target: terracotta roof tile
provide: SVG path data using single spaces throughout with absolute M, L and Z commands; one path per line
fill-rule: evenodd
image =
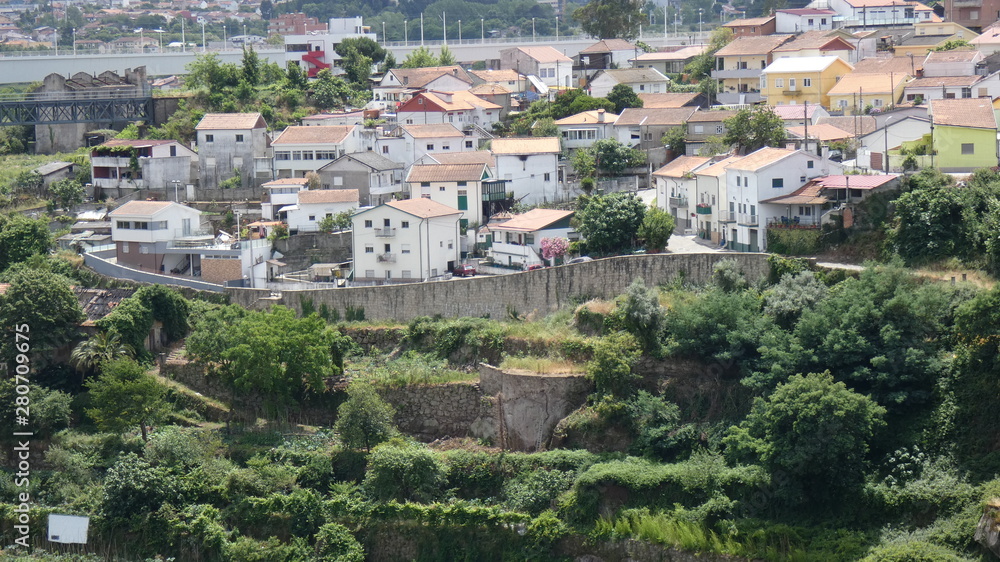
M 748 55 L 761 55 L 769 53 L 792 38 L 792 35 L 770 35 L 766 36 L 747 36 L 739 37 L 735 39 L 727 45 L 716 52 L 716 57 Z
M 613 123 L 620 115 L 606 112 L 602 109 L 583 112 L 554 121 L 554 125 L 572 125 L 604 123 Z M 602 113 L 604 121 L 599 120 Z
M 309 180 L 306 178 L 280 178 L 262 184 L 262 188 L 282 187 L 293 186 L 303 186 L 307 185 Z
M 628 108 L 624 110 L 615 123 L 616 126 L 649 125 L 679 125 L 687 120 L 697 109 L 693 107 L 684 107 L 682 108 L 667 108 L 663 109 L 651 108 Z
M 941 99 L 931 100 L 930 115 L 931 113 L 934 125 L 990 129 L 997 129 L 997 124 L 992 103 L 989 99 L 967 98 L 969 99 Z
M 919 57 L 910 58 L 906 56 L 890 56 L 886 57 L 869 57 L 857 62 L 855 65 L 854 73 L 861 74 L 873 74 L 906 73 L 914 77 L 922 68 L 923 60 Z
M 836 35 L 831 35 L 831 31 L 820 30 L 804 32 L 775 49 L 774 52 L 788 52 L 797 51 L 805 49 L 820 49 L 827 47 L 833 50 L 848 50 L 852 51 L 856 48 Z M 837 42 L 834 46 L 829 44 Z
M 813 104 L 807 105 L 801 103 L 796 105 L 787 105 L 775 106 L 771 108 L 782 120 L 787 120 L 811 118 L 816 111 L 817 105 Z
M 516 47 L 515 49 L 520 51 L 540 63 L 569 62 L 573 60 L 551 46 L 539 46 L 537 47 Z M 501 53 L 511 49 L 504 49 Z
M 513 217 L 506 221 L 499 224 L 494 224 L 490 227 L 495 230 L 501 230 L 525 232 L 533 232 L 545 229 L 548 226 L 573 215 L 574 211 L 568 211 L 552 209 L 533 209 L 525 213 Z
M 289 126 L 272 141 L 272 145 L 293 144 L 341 144 L 351 133 L 356 126 Z
M 630 60 L 642 62 L 659 61 L 684 61 L 704 53 L 707 47 L 704 45 L 695 45 L 686 47 L 672 51 L 660 51 L 642 54 Z
M 397 68 L 390 71 L 396 78 L 399 83 L 410 88 L 422 88 L 431 82 L 445 75 L 451 75 L 467 83 L 472 84 L 474 80 L 466 71 L 459 66 L 444 66 L 442 67 L 429 67 L 410 69 Z
M 485 83 L 492 83 L 516 81 L 524 80 L 524 76 L 520 74 L 514 69 L 502 69 L 498 70 L 471 70 L 467 72 Z
M 804 138 L 807 131 L 810 140 L 832 141 L 850 138 L 852 135 L 848 132 L 835 126 L 828 124 L 819 124 L 807 127 L 803 126 L 797 126 L 787 127 L 788 131 L 798 138 Z
M 445 124 L 409 125 L 402 125 L 401 128 L 407 133 L 414 138 L 460 137 L 464 137 L 464 134 L 452 124 L 449 123 Z
M 725 175 L 727 167 L 739 161 L 743 157 L 735 156 L 729 156 L 704 168 L 702 168 L 694 172 L 697 175 L 717 177 Z
M 755 171 L 775 163 L 795 153 L 797 151 L 781 148 L 765 147 L 754 152 L 744 157 L 730 165 L 728 169 L 735 169 L 749 171 Z
M 440 164 L 418 165 L 412 166 L 406 181 L 411 183 L 416 182 L 446 182 L 469 181 L 475 182 L 482 180 L 486 165 L 481 163 L 469 163 L 467 164 Z
M 828 95 L 848 95 L 860 93 L 863 95 L 868 94 L 890 94 L 896 91 L 900 84 L 904 82 L 909 78 L 909 74 L 860 74 L 856 72 L 852 72 L 843 76 L 841 80 L 829 90 Z
M 676 158 L 659 169 L 654 171 L 652 175 L 660 177 L 680 178 L 711 161 L 709 157 L 689 156 L 681 156 Z
M 491 167 L 495 167 L 495 159 L 492 153 L 486 150 L 478 150 L 474 151 L 439 153 L 432 153 L 427 155 L 442 164 L 474 164 L 481 163 Z
M 949 51 L 933 51 L 927 54 L 924 63 L 950 63 L 971 62 L 980 56 L 979 50 L 951 50 Z
M 801 187 L 792 193 L 787 195 L 761 200 L 760 203 L 767 204 L 806 205 L 823 204 L 828 202 L 828 198 L 820 194 L 824 186 L 815 180 L 811 180 Z
M 430 218 L 442 216 L 457 215 L 463 212 L 458 210 L 425 198 L 412 199 L 393 201 L 385 204 L 385 205 L 420 218 Z
M 185 207 L 177 203 L 166 201 L 130 201 L 110 212 L 108 216 L 124 216 L 131 215 L 150 216 L 174 205 Z
M 722 27 L 735 27 L 758 26 L 762 26 L 774 20 L 774 16 L 764 16 L 766 17 L 750 18 L 746 18 L 733 20 L 722 25 Z
M 359 200 L 359 191 L 356 189 L 333 189 L 329 190 L 305 190 L 298 192 L 298 204 L 352 203 L 358 204 Z
M 592 45 L 591 45 L 580 51 L 581 54 L 600 53 L 608 53 L 614 51 L 636 50 L 638 47 L 622 39 L 604 39 Z
M 604 74 L 609 76 L 615 80 L 619 84 L 624 83 L 628 84 L 632 83 L 649 82 L 667 82 L 670 80 L 657 70 L 653 68 L 628 68 L 624 69 L 609 69 L 603 70 L 598 74 Z
M 906 88 L 923 88 L 934 87 L 939 88 L 943 86 L 961 86 L 970 87 L 984 78 L 984 76 L 974 75 L 968 76 L 953 76 L 929 77 L 919 78 L 907 83 Z
M 266 128 L 266 124 L 263 119 L 260 113 L 210 113 L 205 115 L 196 127 L 196 130 L 242 130 L 260 128 Z
M 738 110 L 698 110 L 687 119 L 687 122 L 721 122 L 738 114 Z
M 643 101 L 643 109 L 660 109 L 681 108 L 692 104 L 698 97 L 701 93 L 695 92 L 687 93 L 672 93 L 650 94 L 638 94 L 639 98 Z
M 533 137 L 531 138 L 500 138 L 492 140 L 491 145 L 491 150 L 494 155 L 511 155 L 534 154 L 560 153 L 561 150 L 558 137 Z
M 875 131 L 877 127 L 877 123 L 874 117 L 869 115 L 864 115 L 860 116 L 832 116 L 822 117 L 818 120 L 818 124 L 830 124 L 851 134 L 851 136 L 863 136 Z

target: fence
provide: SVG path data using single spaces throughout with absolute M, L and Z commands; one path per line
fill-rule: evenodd
M 224 290 L 223 286 L 193 279 L 159 274 L 141 271 L 123 266 L 114 263 L 111 259 L 115 258 L 115 251 L 112 249 L 95 252 L 88 252 L 83 255 L 85 265 L 97 273 L 109 277 L 134 281 L 142 283 L 182 286 L 205 291 L 220 292 Z

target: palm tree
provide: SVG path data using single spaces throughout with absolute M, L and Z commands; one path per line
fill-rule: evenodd
M 70 362 L 81 374 L 81 383 L 86 373 L 95 371 L 102 363 L 120 358 L 133 358 L 136 352 L 130 345 L 122 343 L 118 334 L 113 332 L 102 331 L 91 338 L 78 344 L 74 349 L 70 357 Z

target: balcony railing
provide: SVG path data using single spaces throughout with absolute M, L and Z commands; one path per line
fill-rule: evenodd
M 717 79 L 736 79 L 740 78 L 749 79 L 756 79 L 760 77 L 763 69 L 759 68 L 748 68 L 746 69 L 736 69 L 714 70 L 711 73 L 712 78 Z
M 396 233 L 396 228 L 374 228 L 376 237 L 394 237 Z
M 783 216 L 781 217 L 770 217 L 767 221 L 768 228 L 780 228 L 795 229 L 813 229 L 820 228 L 821 222 L 819 217 L 808 216 L 801 216 L 787 217 Z
M 669 197 L 669 203 L 670 207 L 677 208 L 688 208 L 688 198 L 684 197 Z
M 396 254 L 390 253 L 383 253 L 377 255 L 377 262 L 384 263 L 396 263 Z
M 696 214 L 707 215 L 712 214 L 712 208 L 710 205 L 700 204 L 696 207 Z
M 758 225 L 759 218 L 758 215 L 749 214 L 745 213 L 739 213 L 737 216 L 737 223 L 741 225 L 752 226 Z
M 729 211 L 725 211 L 721 213 L 720 222 L 736 222 L 736 213 Z

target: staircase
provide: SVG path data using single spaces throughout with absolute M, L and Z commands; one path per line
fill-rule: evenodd
M 330 68 L 330 64 L 323 62 L 321 59 L 325 58 L 325 51 L 310 51 L 302 55 L 302 60 L 312 65 L 307 69 L 307 76 L 314 79 L 320 70 Z

